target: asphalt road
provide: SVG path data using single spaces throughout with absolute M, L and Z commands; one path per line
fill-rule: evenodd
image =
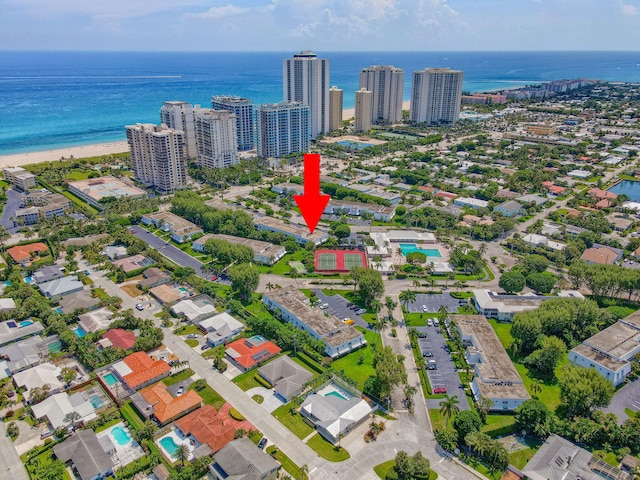
M 4 209 L 0 218 L 0 224 L 6 228 L 10 233 L 15 233 L 18 229 L 14 224 L 13 220 L 10 219 L 14 216 L 16 211 L 22 203 L 22 194 L 14 189 L 6 189 L 7 200 Z
M 0 422 L 0 473 L 0 478 L 15 480 L 28 480 L 29 477 L 13 444 L 6 432 L 6 428 L 4 422 Z
M 450 294 L 445 292 L 441 294 L 417 294 L 415 302 L 408 303 L 406 307 L 409 312 L 416 313 L 421 313 L 424 311 L 422 307 L 424 304 L 427 308 L 427 312 L 432 313 L 438 312 L 439 308 L 444 305 L 450 313 L 458 313 L 459 301 L 451 296 Z
M 433 357 L 424 358 L 428 361 L 432 359 L 436 361 L 437 370 L 427 370 L 428 375 L 432 390 L 438 388 L 444 387 L 447 391 L 447 395 L 456 395 L 458 398 L 458 407 L 462 410 L 469 410 L 469 406 L 466 398 L 466 393 L 460 386 L 460 379 L 458 375 L 451 355 L 446 350 L 446 343 L 442 333 L 437 333 L 440 328 L 434 326 L 430 327 L 416 327 L 417 332 L 427 332 L 428 338 L 418 338 L 421 353 L 429 351 L 433 354 Z M 427 404 L 428 408 L 439 408 L 440 399 L 427 399 Z
M 347 306 L 349 302 L 340 295 L 327 296 L 320 290 L 315 290 L 317 296 L 321 303 L 329 303 L 329 308 L 323 310 L 323 311 L 336 316 L 341 320 L 345 318 L 350 318 L 355 321 L 355 325 L 365 328 L 369 328 L 369 324 Z
M 617 416 L 619 425 L 629 418 L 625 412 L 625 408 L 629 408 L 633 411 L 640 411 L 640 379 L 629 383 L 616 392 L 608 407 L 601 409 L 606 413 L 613 413 Z

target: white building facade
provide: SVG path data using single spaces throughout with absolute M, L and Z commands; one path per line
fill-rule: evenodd
M 372 111 L 371 120 L 373 124 L 380 123 L 399 123 L 402 119 L 403 94 L 404 86 L 404 70 L 391 66 L 372 66 L 362 70 L 360 74 L 360 80 L 359 87 L 372 92 Z
M 160 110 L 160 123 L 166 125 L 170 128 L 184 132 L 185 138 L 185 153 L 188 158 L 196 158 L 196 142 L 194 122 L 194 107 L 188 103 L 180 101 L 169 101 L 164 103 Z
M 446 68 L 426 68 L 419 71 L 413 72 L 410 114 L 411 121 L 417 123 L 425 123 L 431 125 L 455 125 L 459 117 L 462 94 L 463 72 Z
M 222 110 L 198 109 L 195 115 L 195 121 L 197 144 L 197 164 L 202 167 L 207 168 L 224 168 L 239 162 L 238 156 L 236 114 L 230 111 Z

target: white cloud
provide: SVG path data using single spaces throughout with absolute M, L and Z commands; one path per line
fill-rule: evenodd
M 232 4 L 228 4 L 223 6 L 212 7 L 205 12 L 194 14 L 189 14 L 185 16 L 193 18 L 217 19 L 235 16 L 242 14 L 250 10 L 248 8 L 240 7 Z
M 634 16 L 639 14 L 640 13 L 638 9 L 635 5 L 621 3 L 621 11 L 623 15 L 628 16 Z

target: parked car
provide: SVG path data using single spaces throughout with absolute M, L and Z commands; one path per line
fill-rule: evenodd
M 327 309 L 329 307 L 328 303 L 325 303 L 318 306 L 320 307 L 318 308 L 323 309 Z
M 361 315 L 367 313 L 366 309 L 361 309 L 361 308 L 357 310 L 356 309 L 356 314 Z
M 265 437 L 264 437 L 259 441 L 258 446 L 261 450 L 262 449 L 264 448 L 268 441 L 269 440 Z
M 355 323 L 354 320 L 353 320 L 349 318 L 345 318 L 344 320 L 343 318 L 343 322 L 348 325 L 353 325 Z
M 446 394 L 447 392 L 446 388 L 442 387 L 438 387 L 440 388 L 436 388 L 433 390 L 434 394 Z
M 206 350 L 211 347 L 208 345 L 210 344 L 206 343 L 205 344 L 201 346 L 201 350 Z
M 419 332 L 418 334 L 418 338 L 427 338 L 428 336 L 426 332 Z
M 176 393 L 176 396 L 179 396 L 183 394 L 184 392 L 184 387 L 180 386 L 182 387 L 179 387 Z
M 187 338 L 194 339 L 199 337 L 197 336 L 199 335 L 191 333 L 193 334 L 189 334 L 188 333 Z
M 353 310 L 356 311 L 354 310 L 359 310 L 359 307 L 356 305 L 353 304 L 349 306 L 349 309 Z
M 422 311 L 426 313 L 428 310 L 427 306 L 426 305 L 422 305 Z
M 439 320 L 437 319 L 433 319 L 433 323 L 435 327 L 436 325 L 436 327 L 439 326 Z
M 425 351 L 424 353 L 423 351 L 423 357 L 433 357 L 433 353 L 429 351 Z
M 136 304 L 135 308 L 140 311 L 143 311 L 144 310 L 144 306 L 142 304 L 138 303 L 139 304 Z
M 431 319 L 427 319 L 427 326 L 433 326 L 433 320 Z
M 90 276 L 90 271 L 88 270 L 84 270 L 84 271 L 83 273 L 88 276 L 89 274 Z

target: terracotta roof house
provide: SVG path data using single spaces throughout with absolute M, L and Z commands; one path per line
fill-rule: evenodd
M 207 404 L 195 411 L 178 420 L 175 424 L 182 432 L 185 436 L 190 435 L 196 439 L 199 443 L 208 445 L 213 453 L 218 451 L 227 444 L 233 440 L 235 431 L 241 428 L 248 431 L 256 428 L 248 421 L 238 421 L 230 417 L 228 413 L 231 408 L 230 404 L 225 403 L 217 413 L 213 406 Z
M 613 264 L 621 258 L 621 254 L 615 251 L 608 247 L 603 246 L 599 247 L 595 247 L 587 249 L 584 251 L 580 258 L 588 263 L 593 264 L 604 264 L 609 265 Z
M 610 208 L 613 205 L 611 201 L 610 200 L 605 198 L 599 201 L 594 205 L 596 209 L 601 210 L 606 208 Z
M 48 252 L 48 247 L 44 243 L 40 242 L 24 245 L 18 245 L 5 250 L 11 257 L 15 262 L 20 263 L 26 262 L 31 260 L 33 255 L 32 254 L 38 255 L 42 253 Z
M 141 395 L 145 401 L 141 405 L 146 404 L 144 408 L 152 410 L 151 415 L 162 425 L 163 425 L 199 408 L 202 404 L 202 398 L 193 390 L 176 391 L 175 396 L 163 382 L 159 382 L 154 385 L 145 388 L 133 395 Z M 140 408 L 140 402 L 133 402 L 139 410 Z
M 107 331 L 103 336 L 104 339 L 108 339 L 110 342 L 112 347 L 127 350 L 132 348 L 136 342 L 136 338 L 133 332 L 124 330 L 119 328 L 115 328 Z
M 452 200 L 457 199 L 458 195 L 453 193 L 442 191 L 438 191 L 434 196 L 448 200 Z
M 281 350 L 279 347 L 270 341 L 258 335 L 248 338 L 241 338 L 227 345 L 226 352 L 226 357 L 240 369 L 245 372 L 259 365 L 259 363 L 263 362 L 278 354 Z
M 618 195 L 612 192 L 598 188 L 592 188 L 586 193 L 591 197 L 596 198 L 600 200 L 603 199 L 615 199 L 619 196 Z
M 171 368 L 164 360 L 153 360 L 146 352 L 136 352 L 127 356 L 121 361 L 114 364 L 111 368 L 124 382 L 130 389 L 139 389 L 156 382 L 169 375 Z

